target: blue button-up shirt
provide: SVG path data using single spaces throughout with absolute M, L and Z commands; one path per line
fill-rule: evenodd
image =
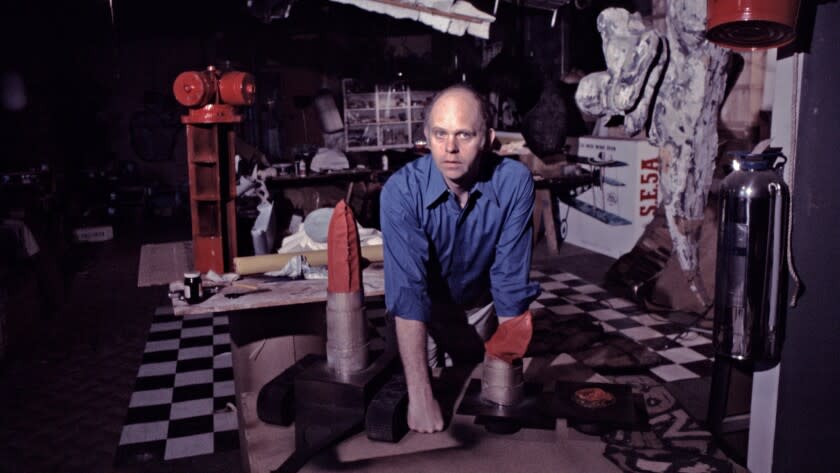
M 448 190 L 443 177 L 429 154 L 404 166 L 387 181 L 381 193 L 381 223 L 384 242 L 385 288 L 386 307 L 389 312 L 402 318 L 426 322 L 430 321 L 432 301 L 470 308 L 489 301 L 491 294 L 498 316 L 514 316 L 523 313 L 539 293 L 539 284 L 529 280 L 532 244 L 531 216 L 534 204 L 534 188 L 530 171 L 519 162 L 490 155 L 482 156 L 480 177 L 469 193 L 468 203 L 462 209 L 455 195 Z

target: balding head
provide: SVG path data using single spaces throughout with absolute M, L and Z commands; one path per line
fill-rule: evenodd
M 493 129 L 489 127 L 489 109 L 482 97 L 471 88 L 463 85 L 457 85 L 445 89 L 435 96 L 427 109 L 425 120 L 425 132 L 432 157 L 449 188 L 461 198 L 467 197 L 467 192 L 477 179 L 482 153 L 486 152 L 495 135 Z
M 490 126 L 492 119 L 492 113 L 489 103 L 484 96 L 468 84 L 462 83 L 458 83 L 445 88 L 437 93 L 427 105 L 424 112 L 424 128 L 428 140 L 429 121 L 432 110 L 442 97 L 454 94 L 465 94 L 473 100 L 464 103 L 477 108 L 481 126 L 480 133 L 485 133 Z

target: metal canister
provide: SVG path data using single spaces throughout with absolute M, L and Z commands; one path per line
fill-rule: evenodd
M 299 177 L 306 177 L 307 175 L 307 165 L 305 160 L 304 159 L 300 159 L 295 162 L 295 166 L 296 174 Z
M 184 299 L 191 304 L 201 302 L 203 295 L 203 291 L 201 281 L 201 276 L 199 272 L 186 272 L 184 275 Z
M 785 252 L 787 239 L 789 191 L 780 174 L 781 164 L 774 166 L 774 162 L 783 155 L 779 152 L 767 152 L 760 154 L 738 153 L 733 164 L 734 170 L 721 184 L 716 276 L 714 342 L 716 354 L 739 360 L 764 361 L 777 361 L 780 355 L 786 305 L 787 271 Z
M 327 290 L 327 309 L 326 320 L 327 334 L 326 347 L 327 365 L 338 375 L 342 377 L 356 373 L 366 368 L 369 362 L 369 344 L 362 291 L 348 293 L 334 292 Z
M 485 355 L 483 366 L 481 389 L 481 399 L 498 405 L 507 406 L 514 406 L 520 403 L 524 398 L 523 364 L 521 359 L 516 359 L 511 364 L 489 355 Z

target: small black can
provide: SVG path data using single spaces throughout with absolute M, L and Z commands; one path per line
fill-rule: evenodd
M 201 302 L 203 297 L 203 292 L 201 280 L 201 276 L 199 272 L 188 272 L 184 274 L 184 298 L 188 303 L 192 304 Z

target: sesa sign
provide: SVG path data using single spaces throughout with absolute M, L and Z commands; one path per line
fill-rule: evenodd
M 639 177 L 640 181 L 639 194 L 639 216 L 647 216 L 652 215 L 655 211 L 657 206 L 659 171 L 659 157 L 648 158 L 640 161 Z

